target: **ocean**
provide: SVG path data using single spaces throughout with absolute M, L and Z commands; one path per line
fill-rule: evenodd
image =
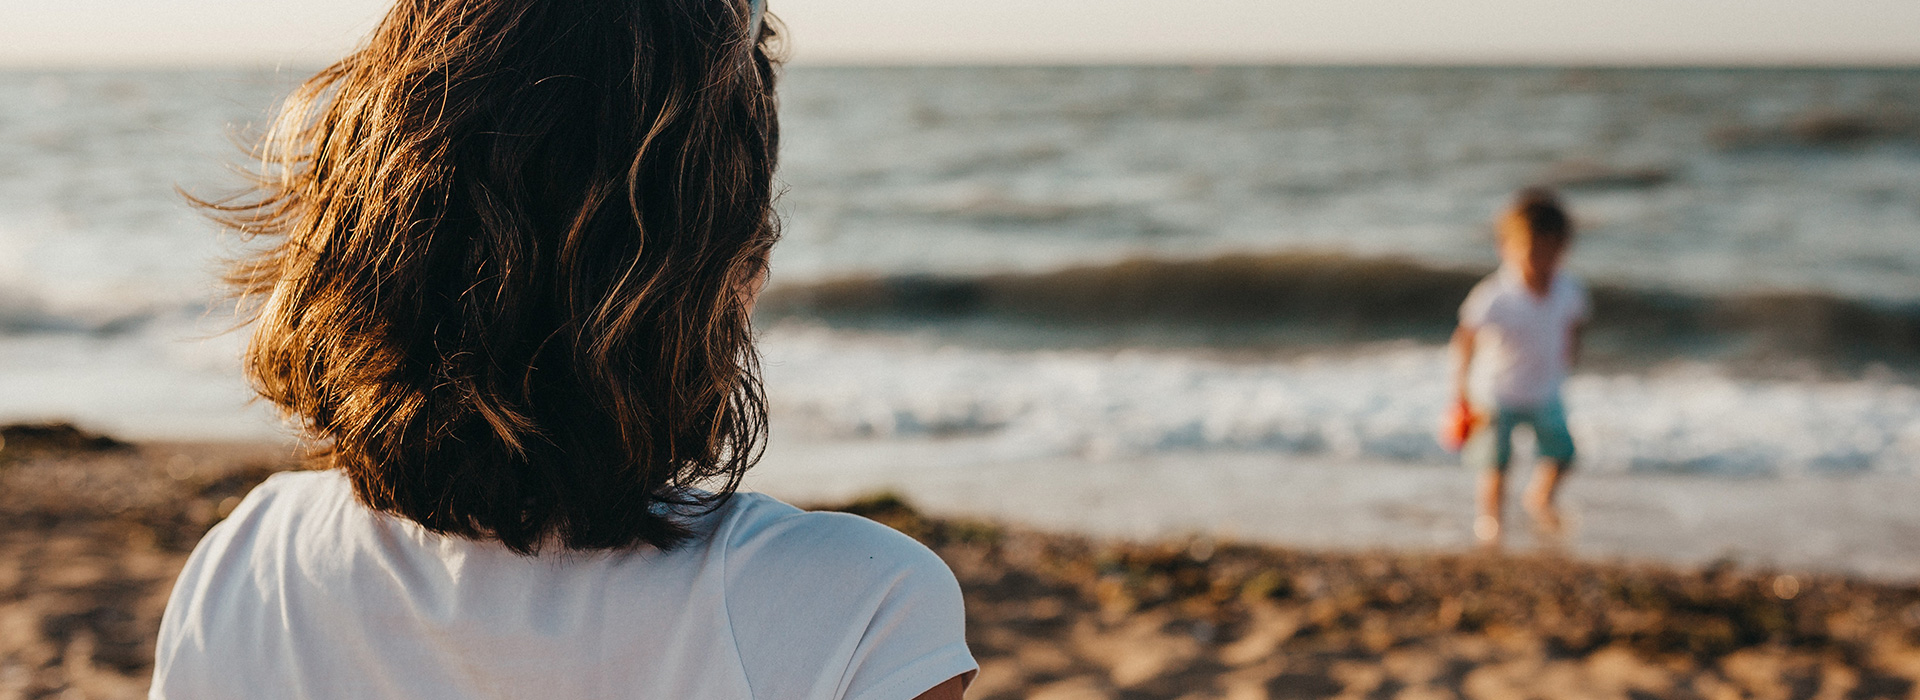
M 1230 512 L 1236 494 L 1288 491 L 1292 509 L 1317 507 L 1289 485 L 1339 482 L 1342 508 L 1426 500 L 1403 484 L 1451 484 L 1465 477 L 1432 438 L 1448 393 L 1444 342 L 1460 296 L 1495 264 L 1490 220 L 1517 186 L 1550 183 L 1565 194 L 1581 229 L 1568 266 L 1595 290 L 1596 316 L 1588 358 L 1566 389 L 1584 479 L 1625 485 L 1620 498 L 1659 499 L 1658 487 L 1788 496 L 1868 485 L 1920 490 L 1920 70 L 1265 67 L 793 67 L 783 82 L 782 216 L 785 230 L 759 320 L 774 427 L 764 482 L 797 490 L 839 472 L 838 489 L 896 488 L 960 510 L 1032 509 L 952 496 L 967 473 L 1101 491 L 1133 510 L 1152 507 L 1155 484 L 1124 485 L 1148 472 L 1163 481 L 1232 463 L 1236 487 L 1179 502 L 1182 510 Z M 234 360 L 244 342 L 214 284 L 219 260 L 243 246 L 188 209 L 179 191 L 216 197 L 240 182 L 231 169 L 300 72 L 201 70 L 165 72 L 0 72 L 0 420 L 67 420 L 130 438 L 183 440 L 278 439 L 285 431 L 249 394 Z M 1427 525 L 1395 526 L 1383 515 L 1328 544 L 1380 544 L 1408 531 L 1447 547 L 1459 525 L 1446 507 Z M 1876 554 L 1875 564 L 1811 544 L 1782 562 L 1920 575 L 1920 551 Z M 1835 525 L 1847 543 L 1920 532 L 1920 517 L 1888 505 L 1869 524 Z M 1656 556 L 1677 549 L 1636 546 L 1630 533 L 1586 551 Z M 1219 523 L 1140 516 L 1136 535 Z M 1736 534 L 1687 557 L 1760 552 Z

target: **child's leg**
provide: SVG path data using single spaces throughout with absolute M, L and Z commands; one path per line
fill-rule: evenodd
M 1561 462 L 1543 457 L 1536 467 L 1523 504 L 1543 533 L 1553 536 L 1561 535 L 1563 524 L 1555 500 L 1560 483 L 1565 470 Z
M 1474 523 L 1474 534 L 1479 541 L 1485 544 L 1497 544 L 1502 534 L 1502 517 L 1504 494 L 1504 472 L 1490 469 L 1483 471 L 1480 478 L 1478 498 L 1478 510 Z
M 1479 473 L 1478 507 L 1474 525 L 1475 537 L 1485 544 L 1497 544 L 1501 536 L 1503 516 L 1505 473 L 1511 459 L 1511 434 L 1515 426 L 1513 414 L 1507 411 L 1495 409 L 1491 420 L 1471 441 L 1462 453 L 1468 467 Z
M 1556 503 L 1557 496 L 1561 483 L 1573 464 L 1575 449 L 1560 402 L 1555 400 L 1542 407 L 1535 417 L 1534 426 L 1539 457 L 1524 503 L 1526 508 L 1545 532 L 1557 536 L 1563 527 Z

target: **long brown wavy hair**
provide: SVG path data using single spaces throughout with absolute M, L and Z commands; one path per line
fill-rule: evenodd
M 777 147 L 773 27 L 750 37 L 747 0 L 399 0 L 362 47 L 295 90 L 258 150 L 262 166 L 248 192 L 217 202 L 196 200 L 226 226 L 268 244 L 230 268 L 229 280 L 257 323 L 244 365 L 258 392 L 299 423 L 322 464 L 343 470 L 361 501 L 444 534 L 496 540 L 523 554 L 555 541 L 569 550 L 675 545 L 690 535 L 685 517 L 730 496 L 765 442 L 765 408 L 750 327 L 751 296 L 778 231 L 770 206 Z

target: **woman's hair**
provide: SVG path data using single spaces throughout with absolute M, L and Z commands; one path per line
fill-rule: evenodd
M 1523 232 L 1534 239 L 1564 244 L 1571 238 L 1573 231 L 1572 221 L 1566 212 L 1558 196 L 1552 189 L 1537 186 L 1523 189 L 1516 193 L 1505 215 L 1512 223 L 1516 231 Z
M 691 534 L 684 518 L 729 496 L 764 444 L 765 410 L 750 326 L 751 295 L 778 231 L 770 206 L 777 145 L 771 27 L 750 38 L 748 0 L 399 0 L 362 48 L 311 78 L 290 97 L 260 150 L 263 167 L 249 192 L 223 202 L 201 202 L 226 226 L 270 243 L 229 270 L 229 280 L 257 322 L 244 365 L 258 392 L 299 423 L 321 461 L 344 471 L 360 500 L 440 533 L 493 540 L 527 554 L 554 540 L 567 549 L 673 546 Z

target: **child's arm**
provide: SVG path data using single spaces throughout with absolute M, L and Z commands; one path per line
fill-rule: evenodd
M 1468 397 L 1468 378 L 1475 347 L 1476 329 L 1462 324 L 1455 330 L 1450 344 L 1454 358 L 1454 367 L 1453 376 L 1456 401 L 1465 402 Z

